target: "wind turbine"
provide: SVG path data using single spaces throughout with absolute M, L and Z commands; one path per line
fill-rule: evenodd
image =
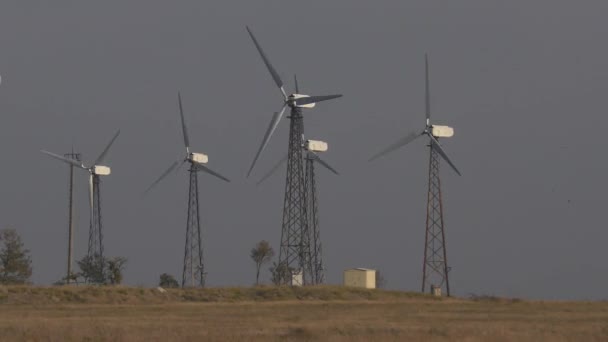
M 322 246 L 320 234 L 319 214 L 318 205 L 318 193 L 316 185 L 315 168 L 315 163 L 318 163 L 336 175 L 340 174 L 317 154 L 319 153 L 326 152 L 329 146 L 326 142 L 315 140 L 307 140 L 303 138 L 304 143 L 303 148 L 305 156 L 305 168 L 306 206 L 306 211 L 308 215 L 308 222 L 310 226 L 308 230 L 308 236 L 303 239 L 305 246 L 310 246 L 311 251 L 312 275 L 312 284 L 324 284 L 324 268 L 322 258 Z M 259 185 L 272 175 L 281 165 L 287 161 L 287 154 L 257 183 Z
M 230 180 L 205 166 L 209 160 L 206 154 L 190 152 L 190 143 L 182 105 L 181 95 L 178 91 L 178 96 L 179 112 L 181 120 L 183 137 L 186 153 L 184 158 L 175 162 L 156 180 L 155 180 L 145 192 L 148 192 L 179 166 L 188 163 L 190 175 L 186 231 L 186 238 L 183 267 L 182 280 L 182 287 L 196 287 L 194 286 L 204 287 L 206 275 L 204 265 L 202 238 L 200 223 L 198 179 L 198 172 L 201 171 L 210 174 L 227 182 L 230 182 Z
M 298 274 L 302 274 L 302 284 L 310 284 L 313 280 L 313 271 L 311 255 L 307 249 L 302 247 L 306 242 L 301 240 L 307 235 L 308 225 L 305 179 L 304 160 L 302 151 L 304 128 L 302 108 L 310 109 L 314 108 L 316 103 L 341 97 L 342 95 L 311 96 L 298 93 L 297 78 L 295 93 L 287 95 L 280 77 L 270 62 L 251 30 L 247 27 L 248 32 L 262 59 L 282 95 L 283 103 L 279 112 L 274 112 L 261 144 L 249 169 L 247 176 L 250 175 L 259 157 L 266 147 L 272 135 L 276 129 L 286 109 L 290 107 L 290 125 L 287 164 L 287 170 L 281 238 L 278 267 L 288 270 L 290 274 L 282 279 L 281 283 L 293 283 Z
M 111 174 L 111 168 L 102 164 L 110 148 L 120 133 L 119 129 L 102 152 L 91 166 L 86 166 L 79 160 L 64 157 L 54 153 L 43 150 L 41 152 L 72 166 L 89 172 L 89 194 L 90 222 L 88 248 L 87 257 L 94 269 L 90 279 L 86 280 L 90 282 L 99 283 L 103 283 L 105 278 L 104 269 L 103 254 L 104 250 L 103 239 L 102 218 L 100 188 L 100 176 L 107 176 Z
M 449 269 L 447 259 L 446 244 L 441 193 L 441 186 L 439 170 L 440 156 L 460 176 L 461 174 L 439 143 L 439 138 L 451 138 L 454 134 L 454 128 L 447 126 L 435 125 L 431 123 L 430 94 L 429 69 L 428 56 L 425 54 L 425 106 L 426 124 L 422 132 L 418 131 L 412 132 L 372 157 L 370 162 L 410 143 L 421 136 L 427 136 L 429 140 L 430 155 L 429 162 L 429 172 L 427 202 L 427 212 L 422 284 L 422 292 L 426 291 L 426 285 L 430 285 L 429 291 L 438 291 L 445 286 L 447 295 L 450 296 L 449 275 Z

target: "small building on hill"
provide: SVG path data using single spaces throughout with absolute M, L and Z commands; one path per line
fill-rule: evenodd
M 376 270 L 364 268 L 352 268 L 344 271 L 344 286 L 357 287 L 372 289 L 376 288 Z

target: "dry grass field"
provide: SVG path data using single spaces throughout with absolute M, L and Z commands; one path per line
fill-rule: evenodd
M 413 293 L 352 289 L 340 287 L 288 288 L 263 287 L 259 288 L 224 288 L 197 290 L 172 290 L 162 293 L 155 289 L 116 287 L 112 288 L 80 287 L 0 287 L 0 341 L 254 341 L 316 341 L 549 341 L 608 341 L 608 302 L 536 302 L 485 297 L 473 299 L 435 298 Z

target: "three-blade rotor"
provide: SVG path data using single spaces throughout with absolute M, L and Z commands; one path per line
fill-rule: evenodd
M 89 171 L 89 172 L 94 173 L 95 167 L 101 165 L 108 153 L 115 140 L 116 140 L 120 133 L 119 129 L 104 149 L 91 166 L 86 166 L 81 162 L 73 159 L 67 158 L 51 152 L 45 150 L 41 150 L 41 152 L 51 157 L 63 162 L 77 167 L 78 168 Z
M 424 129 L 422 132 L 416 131 L 410 133 L 376 154 L 372 156 L 369 160 L 371 162 L 392 152 L 412 142 L 422 135 L 427 135 L 430 140 L 430 146 L 439 153 L 439 154 L 450 166 L 458 175 L 462 175 L 455 165 L 449 158 L 437 139 L 433 134 L 433 126 L 431 122 L 430 85 L 428 55 L 425 53 L 425 112 L 426 124 Z
M 316 103 L 337 98 L 343 96 L 339 94 L 323 96 L 310 96 L 300 95 L 297 77 L 294 77 L 295 88 L 296 94 L 288 96 L 285 91 L 283 82 L 276 70 L 273 66 L 253 33 L 248 26 L 246 28 L 253 42 L 276 85 L 279 89 L 283 97 L 284 103 L 279 112 L 275 112 L 272 117 L 259 148 L 258 149 L 246 176 L 249 177 L 260 156 L 267 146 L 281 119 L 287 107 L 291 107 L 292 109 L 308 105 L 312 105 Z
M 178 104 L 184 144 L 186 151 L 186 156 L 183 160 L 175 161 L 142 193 L 145 195 L 155 187 L 175 170 L 178 170 L 180 166 L 187 162 L 189 162 L 193 171 L 202 171 L 230 183 L 230 180 L 217 172 L 210 169 L 194 158 L 195 153 L 190 153 L 190 143 L 187 125 L 185 119 L 181 93 L 178 91 Z
M 109 175 L 109 168 L 105 167 L 107 170 L 99 174 L 96 167 L 101 166 L 111 147 L 121 132 L 118 130 L 91 166 L 85 166 L 83 163 L 73 159 L 64 157 L 48 151 L 42 150 L 40 151 L 49 156 L 65 163 L 76 167 L 80 169 L 85 170 L 89 172 L 88 191 L 89 196 L 90 219 L 93 220 L 93 216 L 94 186 L 94 177 L 102 175 Z

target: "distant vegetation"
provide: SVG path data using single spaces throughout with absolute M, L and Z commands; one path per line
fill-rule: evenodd
M 24 245 L 15 229 L 4 229 L 0 231 L 0 242 L 1 246 L 0 253 L 0 284 L 24 284 L 29 283 L 32 272 L 31 259 L 29 254 L 29 250 L 25 249 Z
M 159 286 L 163 288 L 178 288 L 179 284 L 177 280 L 171 275 L 166 273 L 164 273 L 160 275 Z

